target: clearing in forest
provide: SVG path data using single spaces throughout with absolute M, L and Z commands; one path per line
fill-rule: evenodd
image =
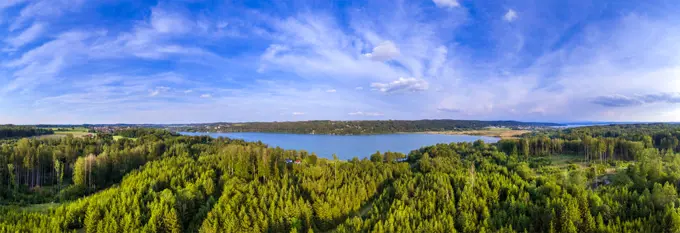
M 66 128 L 51 128 L 54 132 L 54 134 L 36 136 L 35 138 L 41 139 L 48 138 L 60 138 L 64 137 L 69 134 L 73 135 L 75 137 L 85 137 L 89 135 L 92 136 L 96 136 L 96 133 L 94 133 L 88 132 L 88 129 L 84 127 L 70 127 Z

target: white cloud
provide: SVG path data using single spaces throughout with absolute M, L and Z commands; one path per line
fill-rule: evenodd
M 444 46 L 440 46 L 434 50 L 434 54 L 428 71 L 428 75 L 434 77 L 440 76 L 441 75 L 443 66 L 445 66 L 446 61 L 448 53 L 448 49 Z
M 213 39 L 213 34 L 204 31 L 198 26 L 196 21 L 178 9 L 171 8 L 163 4 L 151 8 L 151 16 L 145 21 L 139 21 L 134 24 L 132 30 L 111 35 L 105 31 L 101 34 L 96 42 L 89 46 L 89 55 L 98 58 L 123 58 L 134 56 L 139 58 L 156 60 L 171 59 L 184 62 L 198 63 L 202 65 L 213 65 L 224 66 L 224 58 L 202 47 L 202 41 Z M 188 44 L 182 41 L 194 41 Z
M 222 29 L 226 28 L 229 24 L 228 22 L 224 21 L 219 21 L 216 26 L 217 28 Z
M 161 91 L 170 89 L 161 85 L 182 83 L 178 76 L 172 73 L 159 73 L 154 75 L 142 76 L 123 76 L 112 74 L 85 75 L 88 79 L 65 79 L 63 84 L 73 88 L 73 91 L 53 95 L 36 100 L 31 106 L 35 109 L 58 114 L 57 119 L 39 118 L 41 122 L 89 122 L 93 120 L 101 122 L 107 122 L 107 116 L 115 112 L 123 112 L 134 115 L 134 117 L 117 119 L 127 122 L 131 121 L 136 122 L 141 119 L 148 120 L 138 115 L 142 109 L 156 109 L 167 106 L 175 106 L 179 109 L 190 107 L 194 105 L 181 103 L 185 100 L 171 102 L 160 98 L 148 98 L 158 88 L 159 94 L 170 97 L 175 96 L 174 92 Z M 99 117 L 91 117 L 84 119 L 78 116 L 83 114 L 95 115 Z M 70 113 L 65 113 L 59 109 L 73 108 Z M 157 114 L 156 117 L 160 117 L 164 114 Z
M 149 91 L 149 96 L 153 97 L 158 95 L 163 92 L 168 91 L 170 88 L 162 86 L 159 86 L 154 89 Z
M 516 11 L 512 9 L 509 9 L 505 14 L 503 17 L 504 20 L 510 22 L 514 21 L 518 16 Z
M 355 79 L 367 79 L 384 81 L 389 77 L 412 76 L 402 69 L 395 68 L 386 63 L 377 63 L 358 55 L 364 50 L 363 45 L 367 43 L 361 34 L 349 34 L 342 30 L 333 18 L 323 15 L 314 15 L 305 14 L 295 17 L 272 20 L 274 41 L 270 46 L 261 56 L 261 63 L 257 71 L 262 73 L 266 71 L 283 71 L 293 73 L 305 78 L 315 79 L 326 78 L 342 80 Z M 376 57 L 384 59 L 384 49 L 379 48 Z M 357 43 L 348 43 L 355 40 Z
M 293 112 L 292 115 L 297 116 L 301 115 L 305 115 L 305 113 L 303 112 Z
M 379 61 L 386 61 L 391 60 L 399 56 L 400 55 L 400 51 L 392 41 L 385 41 L 373 48 L 372 52 L 364 54 L 365 57 L 372 59 L 370 60 Z
M 154 35 L 147 40 L 139 40 L 139 34 L 122 32 L 120 36 L 110 36 L 104 31 L 100 30 L 80 31 L 75 29 L 56 35 L 54 39 L 24 52 L 19 57 L 3 62 L 1 66 L 8 67 L 13 79 L 0 90 L 0 95 L 16 90 L 26 91 L 38 86 L 51 82 L 63 69 L 84 64 L 95 64 L 103 59 L 139 57 L 147 59 L 158 59 L 167 58 L 172 55 L 183 55 L 177 57 L 179 61 L 193 59 L 201 63 L 212 62 L 217 65 L 223 62 L 222 58 L 198 48 L 189 48 L 173 45 L 169 45 L 160 39 L 156 40 Z M 33 36 L 26 36 L 25 39 Z M 30 31 L 35 29 L 26 29 Z
M 462 113 L 469 117 L 510 118 L 551 121 L 562 120 L 612 120 L 614 115 L 622 120 L 651 121 L 674 120 L 662 114 L 680 108 L 680 94 L 680 72 L 680 46 L 670 41 L 680 40 L 679 26 L 657 21 L 651 21 L 647 18 L 635 16 L 613 24 L 591 26 L 585 29 L 587 35 L 579 35 L 577 41 L 572 41 L 549 53 L 544 54 L 532 61 L 533 65 L 525 69 L 506 71 L 513 63 L 498 62 L 476 67 L 469 65 L 463 67 L 461 76 L 474 78 L 463 78 L 457 82 L 428 79 L 432 86 L 452 91 L 427 92 L 429 100 L 434 103 L 428 108 L 442 111 L 451 110 Z
M 83 41 L 87 40 L 90 36 L 89 34 L 75 31 L 60 34 L 53 40 L 25 52 L 15 59 L 3 62 L 3 66 L 14 72 L 10 75 L 13 79 L 0 90 L 0 95 L 16 90 L 27 91 L 44 84 L 54 81 L 54 79 L 62 70 L 70 65 L 77 58 L 82 55 L 85 48 Z
M 163 33 L 186 33 L 193 29 L 194 26 L 196 26 L 195 22 L 188 19 L 183 15 L 179 12 L 168 9 L 163 8 L 163 6 L 157 6 L 152 9 L 152 13 L 150 21 L 151 26 L 156 32 Z
M 210 94 L 203 94 L 199 97 L 204 98 L 212 98 L 212 95 Z
M 151 10 L 159 13 L 154 13 L 149 22 L 138 22 L 130 32 L 121 32 L 117 34 L 111 34 L 105 30 L 83 30 L 71 29 L 53 36 L 52 40 L 25 51 L 18 56 L 2 62 L 2 66 L 7 68 L 10 73 L 8 83 L 0 88 L 0 95 L 17 90 L 26 91 L 54 81 L 64 69 L 84 64 L 97 64 L 100 60 L 113 58 L 124 59 L 135 57 L 146 59 L 167 59 L 175 56 L 174 61 L 188 61 L 205 64 L 218 64 L 223 65 L 224 59 L 212 53 L 197 47 L 186 47 L 174 44 L 165 37 L 163 32 L 175 32 L 174 25 L 167 25 L 178 20 L 166 20 L 175 13 L 165 14 L 163 9 L 156 7 Z M 22 25 L 20 18 L 32 19 L 35 23 L 15 37 L 9 38 L 5 41 L 11 46 L 18 47 L 23 46 L 39 38 L 47 29 L 43 20 L 77 8 L 83 2 L 79 0 L 65 0 L 61 1 L 36 1 L 23 8 L 20 15 L 15 21 L 17 27 Z M 53 2 L 57 2 L 52 10 L 41 11 Z
M 348 115 L 353 116 L 373 116 L 371 117 L 379 116 L 383 116 L 384 114 L 376 112 L 364 112 L 358 111 L 356 112 L 352 112 L 348 113 Z
M 629 96 L 617 94 L 604 96 L 598 96 L 593 98 L 592 103 L 597 104 L 608 107 L 626 107 L 637 106 L 645 104 L 664 103 L 676 104 L 680 103 L 680 93 L 658 93 L 656 94 L 648 94 L 644 95 L 636 94 Z
M 583 25 L 574 23 L 584 19 L 554 20 L 533 20 L 536 15 L 533 8 L 502 9 L 493 15 L 498 19 L 489 30 L 490 39 L 486 48 L 472 47 L 465 42 L 456 43 L 455 37 L 463 30 L 455 27 L 457 22 L 474 23 L 455 16 L 468 17 L 462 10 L 449 12 L 409 1 L 395 2 L 377 12 L 355 11 L 342 18 L 307 11 L 277 18 L 267 12 L 237 22 L 232 18 L 210 19 L 212 12 L 199 13 L 170 8 L 175 4 L 152 7 L 150 16 L 140 21 L 132 21 L 131 30 L 100 28 L 67 28 L 50 15 L 70 16 L 71 9 L 51 10 L 34 4 L 68 6 L 73 0 L 33 0 L 17 6 L 18 10 L 32 6 L 23 13 L 25 19 L 2 39 L 8 48 L 19 47 L 0 63 L 0 109 L 29 108 L 32 100 L 47 95 L 55 95 L 37 105 L 44 108 L 61 103 L 77 103 L 80 109 L 103 109 L 103 103 L 120 103 L 107 106 L 140 116 L 149 108 L 159 120 L 181 119 L 162 110 L 189 108 L 195 112 L 224 116 L 219 107 L 229 105 L 229 109 L 243 109 L 236 120 L 281 120 L 296 119 L 291 112 L 295 110 L 311 119 L 332 119 L 353 116 L 373 116 L 381 113 L 351 110 L 385 109 L 387 115 L 399 118 L 430 118 L 442 116 L 461 116 L 486 119 L 527 119 L 532 117 L 541 120 L 618 117 L 629 120 L 673 120 L 677 117 L 680 88 L 680 29 L 677 23 L 661 16 L 641 13 Z M 248 38 L 256 43 L 245 53 L 219 55 L 231 41 L 212 40 L 210 31 L 231 30 L 245 23 L 266 24 L 266 36 Z M 124 74 L 151 72 L 158 67 L 146 66 L 148 60 L 172 63 L 171 68 L 187 74 L 191 81 L 180 85 L 162 82 L 128 83 L 138 79 Z M 112 84 L 86 90 L 71 87 L 74 83 L 99 79 L 78 72 L 96 73 L 98 69 L 115 70 L 122 77 Z M 349 94 L 328 94 L 325 87 L 357 87 Z M 250 86 L 241 80 L 249 76 L 274 81 Z M 459 1 L 436 0 L 437 7 L 450 8 L 460 7 Z M 194 101 L 189 104 L 166 107 L 161 101 Z M 186 61 L 204 64 L 219 64 L 209 69 L 185 65 Z M 577 25 L 579 30 L 570 33 L 556 25 Z M 0 0 L 0 8 L 15 5 L 20 1 Z M 88 121 L 89 112 L 83 111 L 71 116 Z M 523 44 L 532 44 L 539 53 L 528 52 Z M 156 88 L 162 85 L 179 87 L 165 92 Z M 381 93 L 418 92 L 410 95 L 381 95 Z M 238 60 L 239 67 L 221 61 Z M 508 22 L 513 22 L 519 30 L 510 30 Z M 39 117 L 28 109 L 21 114 Z M 232 81 L 224 81 L 223 76 L 234 77 Z M 9 114 L 5 119 L 21 119 Z M 25 92 L 42 88 L 47 91 Z M 52 40 L 34 46 L 44 39 Z M 167 98 L 147 98 L 158 95 Z M 259 74 L 248 73 L 258 69 Z M 149 115 L 145 119 L 155 120 Z
M 22 27 L 27 22 L 32 19 L 40 19 L 44 20 L 51 19 L 64 15 L 64 13 L 75 11 L 79 9 L 84 4 L 86 0 L 35 0 L 20 10 L 19 16 L 14 19 L 12 25 L 10 25 L 9 30 L 13 31 Z M 10 0 L 6 6 L 12 6 L 23 1 Z
M 0 11 L 4 9 L 5 8 L 11 7 L 13 6 L 24 2 L 28 0 L 2 0 L 4 1 L 0 1 Z
M 433 1 L 437 7 L 444 8 L 452 8 L 459 7 L 460 5 L 457 0 L 433 0 Z
M 41 36 L 45 29 L 44 24 L 40 23 L 34 23 L 34 24 L 22 32 L 18 35 L 17 36 L 6 39 L 6 42 L 11 45 L 14 49 L 18 48 L 24 45 L 32 42 Z
M 334 93 L 337 91 L 334 89 L 329 89 L 325 91 L 328 93 Z
M 273 44 L 271 45 L 270 45 L 262 56 L 262 60 L 263 59 L 267 60 L 272 59 L 280 52 L 286 51 L 290 49 L 287 46 L 278 44 Z
M 371 86 L 376 90 L 386 93 L 411 92 L 416 92 L 423 91 L 427 90 L 429 86 L 428 82 L 422 79 L 412 78 L 406 78 L 400 77 L 399 79 L 389 83 L 372 83 Z

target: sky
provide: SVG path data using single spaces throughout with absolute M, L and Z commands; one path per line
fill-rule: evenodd
M 367 1 L 221 1 L 183 0 L 161 1 L 126 0 L 1 0 L 0 8 L 0 124 L 175 123 L 319 120 L 436 119 L 511 120 L 553 122 L 588 121 L 680 121 L 680 4 L 671 0 L 568 1 L 556 0 L 508 1 L 453 0 Z

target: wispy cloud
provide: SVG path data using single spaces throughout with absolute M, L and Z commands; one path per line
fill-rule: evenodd
M 169 90 L 171 88 L 167 87 L 159 86 L 154 89 L 149 91 L 149 96 L 153 97 L 158 95 Z
M 371 86 L 376 90 L 386 93 L 411 92 L 415 92 L 424 91 L 428 89 L 429 85 L 425 80 L 414 78 L 404 78 L 402 77 L 394 81 L 387 83 L 372 83 Z
M 609 107 L 627 107 L 655 103 L 680 103 L 680 93 L 663 93 L 659 94 L 635 95 L 630 96 L 622 95 L 598 96 L 592 100 L 593 103 Z
M 11 7 L 16 5 L 19 4 L 26 2 L 28 0 L 5 0 L 0 2 L 0 10 L 3 10 L 5 8 Z
M 383 116 L 384 114 L 377 112 L 364 112 L 358 111 L 356 112 L 352 112 L 348 113 L 348 115 L 353 116 L 369 116 L 374 117 Z
M 12 49 L 16 49 L 24 45 L 32 42 L 41 36 L 41 35 L 44 31 L 45 27 L 44 24 L 40 23 L 35 23 L 23 31 L 19 34 L 14 37 L 11 37 L 7 39 L 6 40 L 7 43 L 12 46 Z
M 276 29 L 276 42 L 271 45 L 262 56 L 261 70 L 292 72 L 305 78 L 318 78 L 322 77 L 341 80 L 368 78 L 374 80 L 386 80 L 408 75 L 402 70 L 395 68 L 388 64 L 375 62 L 369 59 L 365 59 L 361 51 L 363 46 L 358 43 L 353 45 L 346 43 L 353 40 L 357 35 L 347 34 L 338 28 L 337 24 L 330 16 L 320 15 L 302 15 L 295 17 L 273 21 Z M 386 58 L 382 54 L 380 58 Z
M 433 1 L 436 5 L 436 6 L 444 8 L 452 8 L 460 6 L 460 5 L 457 0 L 433 0 Z
M 512 9 L 509 9 L 505 14 L 503 17 L 504 20 L 510 22 L 511 22 L 517 19 L 518 16 L 516 11 Z
M 196 25 L 194 21 L 188 19 L 181 13 L 177 11 L 173 11 L 172 9 L 167 9 L 160 5 L 153 8 L 149 24 L 154 31 L 158 33 L 173 34 L 182 34 L 190 32 Z
M 53 19 L 57 17 L 63 16 L 64 13 L 79 10 L 82 5 L 87 1 L 84 0 L 36 0 L 27 2 L 31 2 L 19 11 L 19 15 L 13 21 L 9 28 L 12 31 L 20 28 L 27 22 L 32 19 Z M 12 6 L 28 1 L 14 0 L 10 0 L 5 6 Z
M 15 109 L 1 118 L 26 121 L 9 123 L 33 123 L 45 121 L 81 123 L 95 117 L 103 122 L 145 120 L 162 122 L 330 119 L 435 118 L 457 117 L 480 119 L 555 120 L 600 120 L 608 118 L 635 120 L 673 120 L 679 108 L 680 78 L 680 19 L 674 16 L 679 7 L 660 3 L 653 12 L 636 1 L 615 6 L 604 3 L 562 5 L 553 0 L 524 4 L 518 1 L 510 8 L 494 2 L 467 2 L 451 0 L 382 2 L 364 2 L 339 6 L 334 2 L 281 9 L 274 5 L 256 9 L 239 2 L 205 2 L 194 6 L 181 1 L 140 2 L 133 7 L 123 3 L 77 0 L 0 1 L 0 10 L 4 18 L 0 24 L 4 53 L 0 58 L 0 109 Z M 132 14 L 113 16 L 96 11 L 103 4 Z M 52 118 L 40 117 L 39 111 L 54 113 Z M 570 12 L 564 15 L 544 14 L 559 11 Z

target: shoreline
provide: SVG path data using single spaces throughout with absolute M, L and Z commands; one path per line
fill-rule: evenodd
M 531 132 L 530 130 L 468 130 L 464 131 L 425 131 L 420 133 L 431 134 L 456 135 L 466 135 L 479 136 L 494 137 L 502 139 L 515 139 L 519 136 L 523 134 Z
M 384 133 L 358 134 L 320 134 L 300 133 L 278 132 L 261 132 L 256 131 L 240 132 L 225 132 L 221 131 L 205 132 L 175 132 L 180 134 L 187 133 L 199 134 L 208 133 L 262 133 L 285 134 L 308 135 L 316 135 L 339 136 L 367 136 L 378 135 L 401 134 L 429 134 L 452 135 L 461 135 L 478 136 L 493 137 L 503 139 L 509 139 L 518 138 L 521 134 L 532 132 L 531 130 L 510 130 L 512 129 L 494 130 L 483 129 L 481 130 L 449 131 L 427 131 L 405 132 Z

